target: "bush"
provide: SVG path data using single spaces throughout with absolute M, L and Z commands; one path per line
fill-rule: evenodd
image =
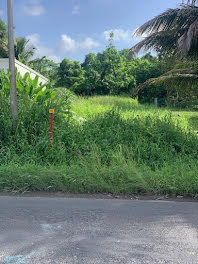
M 31 80 L 29 75 L 27 73 L 23 78 L 17 74 L 17 86 L 18 108 L 18 123 L 15 131 L 13 132 L 11 128 L 11 123 L 9 95 L 9 91 L 7 83 L 8 81 L 7 75 L 3 74 L 4 78 L 1 86 L 0 87 L 0 121 L 0 163 L 6 163 L 12 160 L 37 163 L 36 162 L 42 163 L 43 159 L 47 162 L 46 157 L 51 161 L 52 155 L 56 159 L 56 154 L 50 152 L 49 143 L 49 124 L 50 120 L 49 111 L 51 107 L 55 108 L 56 113 L 55 118 L 56 125 L 55 130 L 65 129 L 64 123 L 68 121 L 71 115 L 70 111 L 69 94 L 65 91 L 56 91 L 49 87 L 38 83 L 38 78 Z

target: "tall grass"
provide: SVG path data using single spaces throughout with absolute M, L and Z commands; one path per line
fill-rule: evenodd
M 67 112 L 63 116 L 63 111 L 57 106 L 54 122 L 54 137 L 53 148 L 49 148 L 49 105 L 20 101 L 19 122 L 16 133 L 13 135 L 10 129 L 10 118 L 8 114 L 8 102 L 1 106 L 0 155 L 0 190 L 18 191 L 31 190 L 58 190 L 76 192 L 147 193 L 198 194 L 198 176 L 197 172 L 198 166 L 198 135 L 188 126 L 188 120 L 179 115 L 163 109 L 159 110 L 151 106 L 138 104 L 138 102 L 129 98 L 102 97 L 85 98 L 72 97 L 71 112 L 68 101 L 66 105 Z

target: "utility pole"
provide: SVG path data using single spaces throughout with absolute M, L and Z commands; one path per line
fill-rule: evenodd
M 10 83 L 10 102 L 11 106 L 12 124 L 13 128 L 15 128 L 17 123 L 17 105 L 16 86 L 15 67 L 15 60 L 14 41 L 14 34 L 13 15 L 13 0 L 7 0 L 8 16 L 8 36 L 9 56 L 9 63 Z

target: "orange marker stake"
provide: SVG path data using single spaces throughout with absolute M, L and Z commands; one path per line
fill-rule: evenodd
M 53 123 L 54 113 L 55 113 L 54 109 L 50 109 L 49 111 L 50 115 L 50 146 L 51 148 L 53 146 L 52 142 L 53 144 Z

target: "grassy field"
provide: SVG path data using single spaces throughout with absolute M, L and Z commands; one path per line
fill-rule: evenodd
M 110 96 L 99 96 L 95 97 L 91 97 L 87 98 L 79 97 L 74 100 L 72 104 L 72 110 L 75 115 L 82 118 L 86 120 L 93 118 L 95 115 L 104 113 L 109 111 L 113 109 L 117 109 L 120 113 L 122 117 L 126 119 L 132 116 L 142 116 L 142 117 L 150 115 L 151 116 L 157 116 L 155 115 L 164 116 L 170 114 L 177 120 L 186 128 L 191 129 L 195 132 L 198 132 L 198 111 L 179 110 L 163 108 L 157 108 L 153 105 L 140 105 L 137 101 L 130 98 Z
M 15 191 L 20 192 L 42 190 L 46 191 L 88 192 L 137 193 L 187 195 L 198 195 L 198 138 L 197 134 L 198 126 L 198 112 L 178 111 L 167 109 L 158 109 L 153 106 L 141 105 L 135 100 L 128 98 L 100 96 L 102 97 L 83 98 L 73 97 L 71 107 L 72 119 L 62 124 L 54 123 L 54 148 L 48 148 L 48 130 L 46 134 L 46 141 L 37 137 L 34 149 L 29 144 L 29 135 L 27 142 L 23 144 L 25 137 L 19 141 L 20 148 L 11 147 L 6 155 L 0 155 L 1 164 L 0 169 L 0 191 Z

